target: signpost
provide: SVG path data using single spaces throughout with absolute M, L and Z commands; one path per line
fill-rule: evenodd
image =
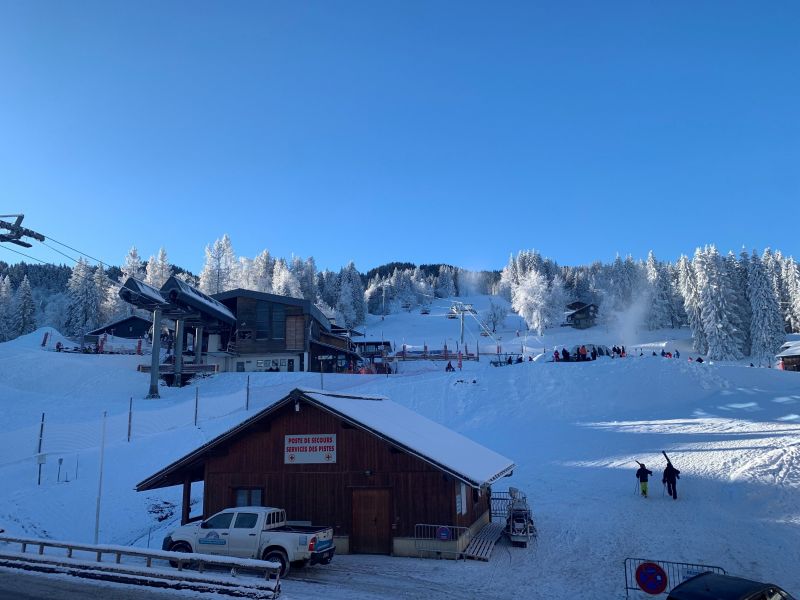
M 301 435 L 284 435 L 284 464 L 331 464 L 336 463 L 336 449 L 337 445 L 336 434 L 305 434 Z
M 654 595 L 658 595 L 664 592 L 668 584 L 668 580 L 667 575 L 663 568 L 657 564 L 652 562 L 644 562 L 637 567 L 635 575 L 635 579 L 640 589 L 649 594 Z

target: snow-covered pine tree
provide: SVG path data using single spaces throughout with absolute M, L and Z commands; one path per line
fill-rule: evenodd
M 349 290 L 355 320 L 351 323 L 346 324 L 349 327 L 354 327 L 364 323 L 366 316 L 366 306 L 364 289 L 360 274 L 356 268 L 352 260 L 340 273 L 340 281 L 345 278 L 349 283 Z M 411 272 L 409 270 L 408 275 L 409 286 L 410 284 L 410 276 Z M 340 287 L 340 299 L 344 295 Z
M 199 277 L 200 285 L 200 290 L 207 294 L 211 295 L 234 289 L 238 280 L 238 266 L 229 236 L 226 232 L 222 238 L 218 239 L 210 246 L 206 246 L 205 253 L 205 262 Z
M 743 357 L 741 346 L 741 332 L 737 332 L 735 325 L 731 321 L 731 310 L 726 293 L 722 260 L 714 245 L 708 247 L 702 252 L 696 252 L 693 262 L 697 276 L 697 282 L 700 293 L 700 304 L 704 331 L 708 342 L 708 357 L 714 360 L 728 359 L 737 360 Z
M 109 320 L 103 309 L 104 305 L 104 300 L 108 293 L 108 289 L 111 287 L 118 287 L 112 285 L 101 264 L 95 268 L 93 275 L 93 282 L 96 290 L 98 307 L 97 309 L 98 313 L 97 316 L 98 326 L 102 325 Z
M 319 295 L 323 303 L 335 308 L 339 294 L 338 285 L 338 275 L 330 270 L 326 269 L 318 274 L 318 287 Z
M 512 299 L 512 307 L 525 321 L 529 327 L 541 336 L 547 324 L 547 315 L 548 285 L 544 276 L 536 271 L 531 271 L 524 276 L 513 290 Z
M 99 326 L 100 314 L 100 299 L 92 270 L 84 259 L 80 258 L 74 268 L 68 284 L 69 303 L 67 309 L 67 318 L 66 322 L 67 334 L 76 337 L 82 336 L 87 332 Z
M 303 298 L 313 301 L 317 298 L 316 273 L 316 265 L 313 256 L 304 261 L 300 256 L 293 256 L 290 269 L 297 280 Z
M 265 249 L 253 260 L 251 272 L 251 282 L 253 290 L 262 292 L 271 293 L 273 288 L 272 283 L 275 261 L 270 255 L 269 251 Z
M 168 264 L 167 255 L 165 250 L 162 246 L 159 250 L 157 257 L 151 256 L 147 264 L 144 282 L 156 288 L 160 289 L 173 273 L 173 268 Z
M 7 275 L 0 277 L 0 342 L 5 342 L 13 338 L 12 332 L 13 298 L 13 292 L 10 277 Z
M 750 356 L 750 324 L 752 311 L 747 295 L 747 284 L 748 276 L 746 264 L 737 259 L 734 253 L 730 252 L 723 260 L 723 295 L 727 298 L 730 311 L 730 320 L 736 330 L 735 336 L 739 342 L 741 351 L 743 356 Z
M 435 295 L 439 298 L 450 298 L 456 295 L 454 272 L 453 268 L 446 265 L 440 265 L 438 275 L 436 280 Z
M 17 289 L 15 295 L 12 329 L 12 336 L 15 337 L 28 334 L 36 330 L 35 313 L 35 306 L 33 298 L 32 291 L 27 275 L 26 274 Z
M 700 293 L 697 282 L 694 266 L 685 255 L 681 255 L 678 264 L 678 268 L 680 291 L 683 298 L 687 318 L 692 334 L 694 351 L 705 355 L 708 351 L 708 342 L 704 332 L 700 300 Z M 698 247 L 695 256 L 701 251 Z
M 792 257 L 788 257 L 784 262 L 783 277 L 786 285 L 789 311 L 789 325 L 792 332 L 796 333 L 800 332 L 800 270 L 796 262 Z
M 349 327 L 355 326 L 357 318 L 353 304 L 353 292 L 350 278 L 343 276 L 343 273 L 340 273 L 339 284 L 339 298 L 335 308 L 337 313 L 345 321 L 342 323 L 336 323 L 342 326 Z
M 129 276 L 139 280 L 144 280 L 145 274 L 145 266 L 142 261 L 135 245 L 130 248 L 130 249 L 121 268 L 122 273 L 121 282 L 122 284 Z
M 294 275 L 288 267 L 284 259 L 280 258 L 276 260 L 273 275 L 273 286 L 272 293 L 279 295 L 297 298 L 302 298 L 302 294 L 299 283 Z
M 112 285 L 107 288 L 105 297 L 103 298 L 101 310 L 106 319 L 111 321 L 123 318 L 134 314 L 134 307 L 128 304 L 121 299 L 118 294 L 120 288 Z M 140 259 L 137 248 L 133 245 L 130 249 L 120 269 L 122 272 L 119 278 L 119 283 L 124 284 L 129 277 L 143 281 L 145 276 L 145 268 Z
M 747 291 L 752 310 L 751 330 L 750 334 L 751 344 L 751 357 L 760 365 L 770 365 L 776 352 L 785 338 L 783 324 L 776 294 L 768 272 L 764 268 L 761 260 L 754 250 L 749 262 L 748 285 Z
M 647 296 L 649 300 L 649 307 L 646 319 L 646 325 L 648 329 L 653 330 L 674 326 L 670 298 L 669 282 L 663 267 L 656 259 L 651 249 L 648 254 L 646 265 Z

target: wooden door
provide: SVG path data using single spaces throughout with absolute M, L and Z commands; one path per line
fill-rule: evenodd
M 357 488 L 352 490 L 352 529 L 350 537 L 350 553 L 378 554 L 391 554 L 391 496 L 389 488 Z

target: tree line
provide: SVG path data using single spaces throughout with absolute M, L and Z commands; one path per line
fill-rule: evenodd
M 769 361 L 783 340 L 785 331 L 800 331 L 800 276 L 795 259 L 770 250 L 722 256 L 713 245 L 697 249 L 692 257 L 682 256 L 674 263 L 657 260 L 651 251 L 645 261 L 619 256 L 611 263 L 596 262 L 589 265 L 563 266 L 531 249 L 512 255 L 502 271 L 471 271 L 448 265 L 415 265 L 411 263 L 390 263 L 361 274 L 352 262 L 338 271 L 318 270 L 313 257 L 274 258 L 266 249 L 253 258 L 237 256 L 227 233 L 205 248 L 205 262 L 198 276 L 169 263 L 165 248 L 144 262 L 135 246 L 130 249 L 120 267 L 93 266 L 81 258 L 74 267 L 0 263 L 0 340 L 4 341 L 34 331 L 37 326 L 50 325 L 71 336 L 79 336 L 106 323 L 134 313 L 132 308 L 118 297 L 119 286 L 130 276 L 159 288 L 173 274 L 210 295 L 239 288 L 307 299 L 315 303 L 328 316 L 350 328 L 364 323 L 367 313 L 384 314 L 431 304 L 437 299 L 477 294 L 503 296 L 532 329 L 541 334 L 547 328 L 563 323 L 566 305 L 574 301 L 597 305 L 599 324 L 609 327 L 625 323 L 650 329 L 689 326 L 696 351 L 715 359 L 738 359 L 748 356 L 759 362 Z M 493 329 L 503 320 L 506 310 L 501 302 L 493 302 L 487 318 Z

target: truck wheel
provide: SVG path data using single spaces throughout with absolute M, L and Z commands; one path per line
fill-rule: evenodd
M 175 552 L 191 553 L 192 550 L 189 544 L 185 542 L 179 542 L 171 545 L 170 551 Z M 173 568 L 178 568 L 178 561 L 170 560 L 169 563 Z
M 277 562 L 281 564 L 280 576 L 283 578 L 287 576 L 290 570 L 290 564 L 287 556 L 284 551 L 277 549 L 273 549 L 265 552 L 263 558 L 266 561 Z

